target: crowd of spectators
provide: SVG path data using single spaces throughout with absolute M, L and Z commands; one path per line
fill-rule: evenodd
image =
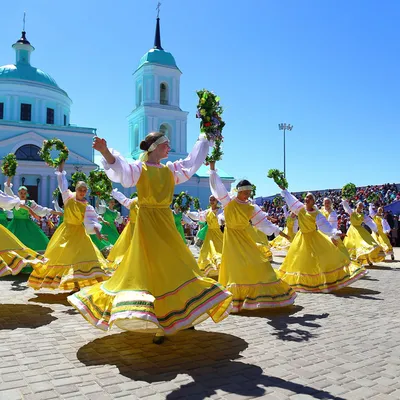
M 364 203 L 365 211 L 368 212 L 369 204 L 367 198 L 373 193 L 377 194 L 379 199 L 375 203 L 376 206 L 384 206 L 400 200 L 400 190 L 396 184 L 379 185 L 362 187 L 357 188 L 357 193 L 352 205 L 354 208 L 356 202 L 360 201 Z M 350 217 L 344 210 L 341 204 L 342 199 L 341 190 L 330 189 L 322 191 L 312 191 L 316 199 L 316 204 L 318 208 L 322 207 L 323 199 L 326 197 L 330 198 L 338 215 L 338 227 L 344 234 L 348 230 L 350 223 Z M 285 217 L 282 207 L 276 207 L 273 202 L 273 198 L 262 202 L 262 208 L 268 215 L 272 221 L 282 227 L 285 225 Z M 399 215 L 393 215 L 390 211 L 383 214 L 392 229 L 391 236 L 392 244 L 400 246 Z M 294 195 L 300 200 L 303 198 L 304 192 L 295 192 Z

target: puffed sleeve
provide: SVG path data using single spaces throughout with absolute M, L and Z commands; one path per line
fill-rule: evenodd
M 364 218 L 363 222 L 374 232 L 378 232 L 378 229 L 376 223 L 372 220 L 370 216 L 365 215 Z
M 295 213 L 297 215 L 300 211 L 300 210 L 304 208 L 304 204 L 294 196 L 287 190 L 285 189 L 286 190 L 282 190 L 281 194 L 285 201 L 291 212 Z
M 40 217 L 45 217 L 49 215 L 50 215 L 53 210 L 49 208 L 39 205 L 34 201 L 32 199 L 30 207 L 33 212 Z
M 184 213 L 182 213 L 182 220 L 187 224 L 192 225 L 193 223 L 193 221 Z
M 297 233 L 299 229 L 299 225 L 297 217 L 294 222 L 293 229 L 293 233 Z
M 336 228 L 333 227 L 325 217 L 324 215 L 319 212 L 318 213 L 316 217 L 316 224 L 319 230 L 326 235 L 335 239 L 339 238 L 341 233 L 341 231 Z
M 287 208 L 287 205 L 284 205 L 282 208 L 284 215 L 285 219 L 286 218 L 290 215 L 290 213 Z
M 390 226 L 387 221 L 386 219 L 382 218 L 382 227 L 385 234 L 387 234 L 391 232 L 391 230 Z
M 118 224 L 122 224 L 123 222 L 123 217 L 120 213 L 120 212 L 117 211 L 117 216 L 115 220 L 116 223 Z
M 377 213 L 372 204 L 369 204 L 369 214 L 371 218 L 374 218 L 375 217 Z
M 231 200 L 231 198 L 227 190 L 216 171 L 212 170 L 210 172 L 209 184 L 210 182 L 210 187 L 212 194 L 222 205 L 224 208 Z
M 60 171 L 55 171 L 56 176 L 57 178 L 58 186 L 61 192 L 64 205 L 73 196 L 72 192 L 68 189 L 68 183 L 66 177 L 66 171 L 58 172 Z
M 19 209 L 21 201 L 20 200 L 17 196 L 11 196 L 0 190 L 0 207 L 6 210 Z
M 253 214 L 250 219 L 254 227 L 266 234 L 267 236 L 271 236 L 273 233 L 276 237 L 277 236 L 279 235 L 281 231 L 279 227 L 271 222 L 267 219 L 267 214 L 261 210 L 261 209 L 258 205 L 254 205 L 254 210 Z
M 131 199 L 126 197 L 123 193 L 122 193 L 117 189 L 115 187 L 111 193 L 112 197 L 116 200 L 127 209 L 130 209 L 131 205 L 135 200 L 136 198 Z
M 332 211 L 329 216 L 328 218 L 328 222 L 331 224 L 332 228 L 337 229 L 338 225 L 338 219 L 336 211 Z
M 100 200 L 99 204 L 97 204 L 97 207 L 95 209 L 96 213 L 100 215 L 104 215 L 106 211 L 107 207 L 107 206 L 104 200 Z
M 15 195 L 12 189 L 13 185 L 12 183 L 8 184 L 7 180 L 4 184 L 4 190 L 5 194 L 9 195 L 10 196 L 15 196 Z
M 95 228 L 96 228 L 100 231 L 102 227 L 100 223 L 98 221 L 98 216 L 94 209 L 92 205 L 87 205 L 85 212 L 84 219 L 84 225 L 86 229 L 89 234 L 95 234 Z
M 174 180 L 176 185 L 187 181 L 194 175 L 204 162 L 207 156 L 209 151 L 210 143 L 204 134 L 199 135 L 199 139 L 194 146 L 191 152 L 184 160 L 180 160 L 173 162 L 167 162 L 167 166 L 172 172 L 174 176 Z
M 350 206 L 347 200 L 343 199 L 341 203 L 346 213 L 350 215 L 350 217 L 353 212 L 353 210 Z
M 64 211 L 60 206 L 57 199 L 56 199 L 51 202 L 55 205 L 54 206 L 55 211 L 60 212 L 62 212 L 63 214 Z
M 111 148 L 110 151 L 115 158 L 115 162 L 113 164 L 109 164 L 104 158 L 101 159 L 104 169 L 107 175 L 111 181 L 118 183 L 125 187 L 132 187 L 136 185 L 140 177 L 142 170 L 142 161 L 136 161 L 132 163 L 128 163 L 122 155 L 118 152 Z

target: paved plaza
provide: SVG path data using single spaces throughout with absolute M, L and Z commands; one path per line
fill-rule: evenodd
M 92 400 L 115 399 L 235 399 L 254 398 L 277 399 L 400 399 L 400 304 L 398 300 L 400 283 L 400 262 L 385 262 L 374 266 L 367 277 L 334 294 L 299 294 L 295 306 L 281 311 L 264 311 L 231 316 L 220 324 L 206 322 L 198 326 L 195 331 L 186 331 L 170 338 L 161 346 L 153 345 L 151 334 L 126 332 L 114 328 L 109 334 L 93 328 L 67 304 L 66 294 L 54 292 L 35 292 L 26 286 L 26 276 L 9 277 L 0 279 L 0 399 L 85 399 Z M 400 259 L 400 252 L 397 248 L 396 259 Z M 282 259 L 276 258 L 275 268 Z

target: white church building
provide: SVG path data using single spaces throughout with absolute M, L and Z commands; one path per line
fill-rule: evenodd
M 70 151 L 65 169 L 69 175 L 78 170 L 88 173 L 100 165 L 98 155 L 94 154 L 91 146 L 93 137 L 97 133 L 95 128 L 80 127 L 70 124 L 72 101 L 64 90 L 60 88 L 50 75 L 31 65 L 30 58 L 34 48 L 26 38 L 26 32 L 22 31 L 22 36 L 13 46 L 16 57 L 15 64 L 0 66 L 0 160 L 9 153 L 15 153 L 18 160 L 18 170 L 13 182 L 15 187 L 26 185 L 32 199 L 45 206 L 51 206 L 53 190 L 57 187 L 54 172 L 39 157 L 37 153 L 44 140 L 56 137 L 64 141 Z M 170 162 L 187 157 L 187 119 L 188 113 L 180 108 L 180 81 L 181 73 L 171 53 L 164 51 L 161 45 L 160 22 L 158 17 L 154 45 L 141 59 L 133 75 L 135 86 L 135 101 L 134 108 L 128 118 L 129 149 L 125 156 L 128 160 L 137 160 L 140 154 L 139 144 L 148 133 L 154 131 L 164 131 L 171 140 Z M 202 166 L 198 172 L 187 182 L 176 187 L 176 194 L 186 190 L 192 197 L 199 197 L 202 207 L 207 207 L 209 194 L 208 167 Z M 228 190 L 235 179 L 219 169 L 220 175 Z M 127 189 L 119 187 L 127 196 L 135 191 L 135 187 Z M 6 178 L 0 172 L 0 186 Z

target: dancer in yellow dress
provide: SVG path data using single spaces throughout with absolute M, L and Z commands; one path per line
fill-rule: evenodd
M 279 228 L 268 220 L 266 215 L 259 206 L 253 204 L 249 201 L 253 188 L 250 182 L 243 180 L 237 186 L 237 196 L 230 195 L 215 170 L 215 163 L 210 162 L 210 185 L 212 194 L 220 201 L 224 208 L 225 223 L 224 242 L 219 277 L 219 282 L 226 287 L 233 295 L 233 312 L 238 312 L 242 310 L 248 310 L 283 307 L 293 304 L 296 294 L 289 285 L 279 279 L 267 258 L 259 248 L 249 232 L 249 220 L 256 227 L 267 235 L 273 234 L 286 236 Z
M 198 264 L 201 271 L 204 276 L 218 277 L 223 245 L 223 235 L 220 226 L 220 218 L 224 212 L 218 205 L 217 199 L 212 194 L 209 198 L 210 207 L 206 210 L 197 212 L 189 212 L 188 215 L 191 219 L 207 223 L 208 227 L 202 246 L 199 253 Z
M 120 183 L 125 187 L 137 186 L 139 208 L 132 243 L 125 257 L 112 277 L 107 282 L 84 289 L 68 298 L 69 302 L 95 327 L 108 331 L 114 324 L 124 330 L 139 330 L 148 329 L 157 332 L 152 342 L 159 344 L 163 342 L 166 335 L 170 335 L 193 326 L 210 317 L 217 323 L 227 317 L 231 308 L 232 294 L 212 279 L 203 277 L 191 252 L 183 242 L 175 226 L 170 206 L 176 185 L 187 181 L 202 165 L 209 151 L 209 142 L 202 134 L 188 158 L 164 165 L 159 162 L 168 157 L 170 147 L 168 137 L 160 132 L 149 133 L 139 146 L 144 152 L 142 160 L 130 164 L 114 150 L 109 150 L 104 139 L 95 138 L 93 147 L 102 153 L 105 171 L 112 181 Z
M 286 205 L 282 207 L 286 221 L 286 225 L 283 231 L 290 239 L 289 240 L 284 237 L 279 235 L 273 239 L 270 243 L 271 248 L 276 251 L 287 253 L 288 250 L 295 236 L 298 231 L 298 220 L 296 214 L 289 212 Z
M 330 198 L 324 198 L 323 203 L 324 204 L 320 211 L 325 217 L 328 221 L 329 222 L 333 229 L 338 229 L 338 218 L 337 213 L 332 207 L 332 202 Z M 336 240 L 336 244 L 339 250 L 342 251 L 350 260 L 350 255 L 346 247 L 340 237 L 339 236 Z
M 17 275 L 24 268 L 32 266 L 34 264 L 43 263 L 44 257 L 33 250 L 27 247 L 12 233 L 0 223 L 0 277 L 12 274 L 13 275 Z M 20 199 L 15 196 L 10 196 L 0 190 L 0 206 L 5 210 L 9 210 L 22 208 L 30 212 L 32 211 L 26 205 L 22 204 Z
M 96 233 L 101 240 L 100 230 L 101 226 L 98 222 L 98 217 L 93 208 L 85 199 L 87 188 L 86 183 L 81 181 L 76 184 L 76 190 L 73 194 L 68 188 L 68 184 L 62 162 L 56 172 L 59 188 L 62 194 L 64 205 L 64 221 L 56 231 L 51 239 L 44 255 L 47 260 L 44 265 L 35 266 L 27 285 L 36 290 L 43 288 L 49 289 L 72 290 L 95 284 L 109 278 L 107 262 L 90 238 L 86 230 L 90 233 Z
M 384 208 L 379 206 L 376 211 L 372 204 L 370 204 L 369 208 L 369 212 L 370 216 L 377 225 L 377 232 L 373 232 L 372 235 L 376 242 L 381 245 L 386 255 L 390 255 L 393 262 L 395 260 L 394 255 L 393 248 L 390 241 L 389 237 L 387 235 L 390 233 L 391 229 L 388 223 L 383 215 Z
M 129 223 L 125 227 L 117 241 L 112 248 L 108 256 L 107 260 L 113 265 L 113 269 L 117 268 L 124 258 L 131 244 L 135 228 L 136 221 L 138 209 L 138 198 L 136 197 L 132 199 L 128 198 L 122 193 L 118 189 L 114 189 L 111 194 L 114 199 L 116 200 L 122 205 L 129 210 Z
M 315 208 L 315 199 L 312 193 L 307 194 L 304 204 L 286 190 L 282 190 L 282 195 L 290 210 L 298 215 L 299 229 L 279 270 L 280 277 L 297 291 L 306 292 L 322 292 L 327 293 L 349 285 L 366 274 L 366 270 L 361 265 L 352 263 L 349 258 L 334 245 L 341 232 L 331 226 L 325 217 Z
M 364 215 L 364 206 L 362 202 L 358 202 L 356 206 L 356 210 L 353 210 L 350 206 L 347 200 L 343 200 L 342 203 L 344 209 L 350 216 L 350 223 L 351 223 L 344 240 L 344 244 L 348 251 L 352 260 L 371 266 L 375 263 L 383 261 L 385 257 L 385 254 L 382 247 L 376 242 L 372 236 L 362 225 L 364 223 L 374 232 L 379 231 L 375 223 L 368 215 Z

